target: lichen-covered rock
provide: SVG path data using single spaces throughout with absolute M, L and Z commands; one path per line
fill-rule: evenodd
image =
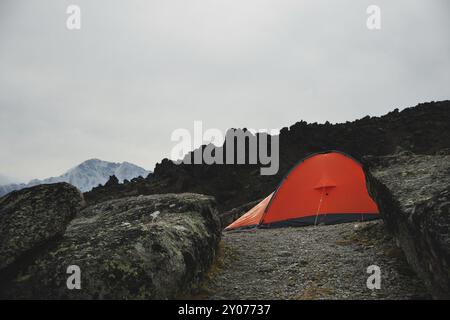
M 402 152 L 393 155 L 380 158 L 372 162 L 377 165 L 371 170 L 374 176 L 378 181 L 372 180 L 369 186 L 369 190 L 379 205 L 383 217 L 388 227 L 396 237 L 410 264 L 413 268 L 424 281 L 434 298 L 441 299 L 450 297 L 450 156 L 444 152 L 437 155 L 416 155 L 406 152 Z
M 84 209 L 69 225 L 62 240 L 52 249 L 41 255 L 30 265 L 22 270 L 6 285 L 2 295 L 7 298 L 118 299 L 158 299 L 173 298 L 195 286 L 207 271 L 213 260 L 220 237 L 220 223 L 213 198 L 196 194 L 167 194 L 132 197 L 109 201 Z M 66 283 L 68 278 L 67 268 L 72 265 L 78 266 L 81 271 L 81 289 L 68 290 Z
M 0 198 L 0 273 L 5 272 L 6 267 L 13 268 L 15 263 L 25 255 L 37 248 L 44 245 L 55 238 L 63 234 L 68 224 L 74 217 L 82 206 L 84 201 L 81 193 L 74 187 L 66 183 L 41 185 L 16 191 Z

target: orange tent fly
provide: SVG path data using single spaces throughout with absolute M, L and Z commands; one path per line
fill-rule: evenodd
M 271 194 L 226 228 L 225 230 L 243 229 L 254 227 L 266 227 L 297 226 L 323 224 L 333 224 L 345 222 L 371 220 L 379 217 L 379 209 L 367 191 L 365 174 L 361 164 L 346 154 L 334 151 L 324 153 L 315 154 L 304 159 L 290 171 L 280 184 L 276 191 Z

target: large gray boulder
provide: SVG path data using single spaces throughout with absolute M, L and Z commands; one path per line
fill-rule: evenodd
M 52 249 L 36 258 L 33 263 L 19 271 L 13 279 L 6 284 L 0 296 L 7 298 L 83 299 L 160 299 L 173 298 L 195 287 L 207 272 L 213 260 L 220 237 L 221 229 L 213 198 L 196 194 L 165 194 L 124 198 L 105 202 L 84 209 L 69 225 L 61 241 Z M 79 266 L 81 273 L 81 289 L 69 290 L 66 284 L 69 276 L 67 269 L 71 265 Z
M 68 224 L 74 217 L 80 209 L 84 202 L 82 194 L 74 187 L 66 183 L 41 185 L 13 192 L 1 198 L 0 199 L 0 274 L 6 272 L 6 269 L 13 269 L 15 263 L 37 249 L 53 241 L 64 233 Z
M 399 245 L 404 251 L 409 263 L 422 279 L 434 298 L 441 299 L 450 299 L 450 155 L 443 154 L 439 155 L 416 155 L 406 152 L 400 153 L 376 159 L 373 163 L 372 174 L 377 180 L 371 179 L 369 186 L 370 191 L 379 205 L 383 217 L 388 227 L 395 236 Z

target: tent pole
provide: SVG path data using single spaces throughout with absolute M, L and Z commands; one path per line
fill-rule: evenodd
M 325 188 L 322 188 L 322 191 L 321 196 L 317 210 L 315 219 L 314 226 L 318 225 L 317 224 L 318 217 L 322 203 L 325 190 Z

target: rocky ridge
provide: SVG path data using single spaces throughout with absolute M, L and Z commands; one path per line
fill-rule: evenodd
M 215 197 L 221 210 L 227 211 L 266 196 L 272 192 L 289 169 L 309 153 L 327 150 L 339 150 L 347 153 L 358 159 L 365 155 L 381 156 L 395 153 L 399 148 L 419 154 L 434 154 L 445 148 L 450 148 L 450 101 L 441 101 L 421 104 L 401 111 L 397 109 L 381 117 L 365 117 L 356 121 L 336 124 L 320 124 L 301 121 L 289 127 L 281 129 L 279 138 L 280 150 L 280 169 L 276 175 L 268 176 L 260 176 L 260 165 L 191 165 L 185 164 L 177 165 L 167 159 L 156 165 L 153 175 L 145 179 L 140 179 L 127 184 L 112 183 L 85 193 L 86 200 L 90 203 L 95 203 L 110 199 L 139 194 L 149 194 L 191 192 L 211 195 Z M 224 157 L 226 157 L 226 141 L 224 145 Z

